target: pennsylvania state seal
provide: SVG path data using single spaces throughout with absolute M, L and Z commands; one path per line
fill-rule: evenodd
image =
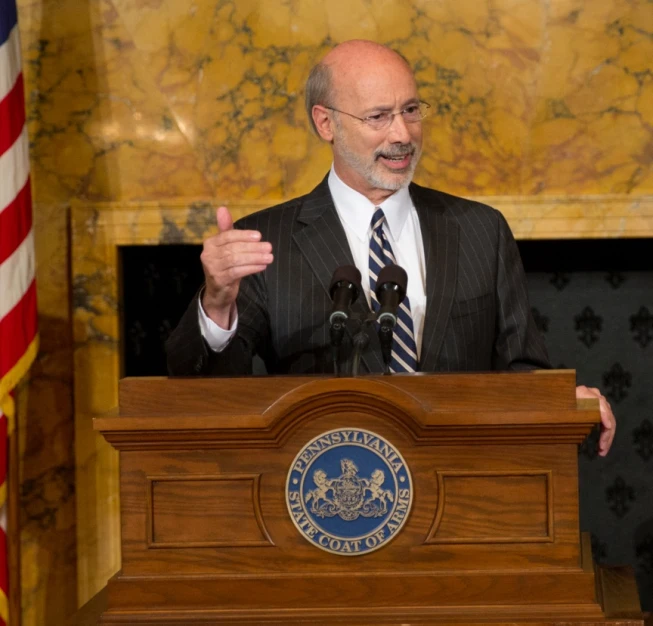
M 411 508 L 413 492 L 410 472 L 402 456 L 394 446 L 378 435 L 367 430 L 342 428 L 326 432 L 313 439 L 298 453 L 291 466 L 286 483 L 286 501 L 291 518 L 297 528 L 308 541 L 320 548 L 332 553 L 350 556 L 368 553 L 382 547 L 394 538 L 407 520 Z

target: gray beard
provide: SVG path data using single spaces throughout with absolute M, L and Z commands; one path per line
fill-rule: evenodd
M 414 151 L 410 166 L 408 170 L 401 174 L 401 178 L 389 172 L 387 177 L 383 176 L 379 176 L 375 169 L 376 160 L 381 153 L 387 156 L 398 156 L 406 154 L 406 146 L 400 146 L 393 149 L 392 147 L 387 150 L 375 153 L 375 161 L 371 164 L 363 163 L 359 156 L 349 150 L 346 142 L 342 141 L 340 144 L 340 153 L 343 159 L 350 167 L 361 175 L 369 185 L 377 189 L 381 189 L 389 191 L 396 191 L 409 185 L 412 180 L 417 164 L 421 155 L 421 150 L 411 144 L 410 148 Z M 339 130 L 336 133 L 336 138 L 343 136 Z
M 412 180 L 420 155 L 418 151 L 416 151 L 411 160 L 411 164 L 408 170 L 401 174 L 401 179 L 397 178 L 394 180 L 384 180 L 380 177 L 377 177 L 376 173 L 370 167 L 366 174 L 366 181 L 376 188 L 392 191 L 396 191 L 404 187 L 409 185 Z M 391 173 L 389 176 L 393 176 Z

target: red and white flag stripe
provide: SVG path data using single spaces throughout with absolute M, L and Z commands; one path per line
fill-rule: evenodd
M 12 391 L 26 373 L 35 357 L 38 343 L 34 250 L 29 169 L 29 159 L 24 97 L 24 86 L 20 54 L 20 44 L 15 0 L 0 0 L 0 626 L 8 623 L 8 591 L 6 526 L 7 512 L 7 443 L 12 431 L 16 413 Z

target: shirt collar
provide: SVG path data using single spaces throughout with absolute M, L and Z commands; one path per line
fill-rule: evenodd
M 339 178 L 332 165 L 328 179 L 328 183 L 335 207 L 341 221 L 362 241 L 369 239 L 372 216 L 376 208 L 365 196 L 347 185 Z M 405 223 L 413 207 L 412 200 L 407 186 L 399 189 L 378 206 L 383 209 L 386 219 L 386 225 L 394 241 L 398 241 Z

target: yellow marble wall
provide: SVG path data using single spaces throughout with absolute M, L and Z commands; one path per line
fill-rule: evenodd
M 119 344 L 116 245 L 199 239 L 212 225 L 211 200 L 226 201 L 242 212 L 310 190 L 329 165 L 329 150 L 308 133 L 302 106 L 302 85 L 310 67 L 334 42 L 361 36 L 394 45 L 415 64 L 422 97 L 433 105 L 433 115 L 425 123 L 425 151 L 417 181 L 454 193 L 492 196 L 521 236 L 653 236 L 653 3 L 641 0 L 330 0 L 18 0 L 25 70 L 34 193 L 40 317 L 43 348 L 26 393 L 27 416 L 23 423 L 23 597 L 25 626 L 60 623 L 76 604 L 89 598 L 118 566 L 115 456 L 91 430 L 91 417 L 114 406 Z

